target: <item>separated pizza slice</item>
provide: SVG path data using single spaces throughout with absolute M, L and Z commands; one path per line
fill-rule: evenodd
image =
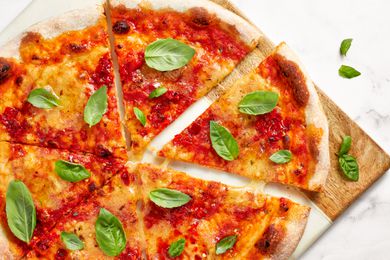
M 221 97 L 215 102 L 197 119 L 181 133 L 175 136 L 173 140 L 164 146 L 159 155 L 170 158 L 198 164 L 256 179 L 293 185 L 302 188 L 319 192 L 324 186 L 329 170 L 328 124 L 313 83 L 302 68 L 301 64 L 286 44 L 283 43 L 252 72 L 237 80 L 233 86 Z
M 77 10 L 56 18 L 39 23 L 32 27 L 12 41 L 0 48 L 0 140 L 78 151 L 91 152 L 103 157 L 113 155 L 119 157 L 126 158 L 125 141 L 122 132 L 117 103 L 116 91 L 108 38 L 106 21 L 101 7 L 93 7 L 85 10 Z
M 72 208 L 76 207 L 83 199 L 89 197 L 94 191 L 103 186 L 105 182 L 115 174 L 123 169 L 125 162 L 118 159 L 107 159 L 89 154 L 74 153 L 64 150 L 41 148 L 33 146 L 0 142 L 0 255 L 11 258 L 24 255 L 33 244 L 43 235 L 51 229 L 60 218 L 69 214 Z
M 138 173 L 143 182 L 144 204 L 142 211 L 144 230 L 147 245 L 146 254 L 148 259 L 168 259 L 177 257 L 183 259 L 286 259 L 293 253 L 303 233 L 309 213 L 309 208 L 295 203 L 287 199 L 267 196 L 250 188 L 233 188 L 220 183 L 193 178 L 183 173 L 146 164 L 138 164 Z
M 216 4 L 203 0 L 181 1 L 183 0 L 165 1 L 153 0 L 149 1 L 129 0 L 113 0 L 111 10 L 112 28 L 115 40 L 115 49 L 119 62 L 119 68 L 122 85 L 126 119 L 126 125 L 131 137 L 131 150 L 134 157 L 139 159 L 150 141 L 163 130 L 192 104 L 207 93 L 227 76 L 235 67 L 255 46 L 260 34 L 253 26 L 239 17 Z

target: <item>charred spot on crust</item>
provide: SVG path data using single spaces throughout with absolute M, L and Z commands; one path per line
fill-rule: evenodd
M 190 9 L 191 22 L 195 25 L 201 27 L 209 26 L 213 22 L 214 18 L 214 16 L 209 13 L 205 8 L 197 7 Z
M 113 32 L 117 34 L 125 34 L 129 32 L 130 28 L 130 26 L 127 21 L 121 20 L 123 21 L 117 21 L 113 26 Z
M 273 253 L 274 253 L 275 249 L 276 249 L 281 237 L 281 231 L 276 228 L 274 224 L 271 224 L 265 231 L 260 239 L 256 242 L 255 247 L 264 255 L 269 255 Z
M 4 58 L 0 58 L 0 84 L 4 82 L 6 78 L 7 79 L 10 76 L 11 72 L 11 66 L 9 62 L 5 59 Z
M 21 45 L 23 45 L 31 43 L 39 44 L 40 43 L 42 39 L 42 35 L 38 33 L 34 32 L 28 32 L 22 39 L 21 41 Z

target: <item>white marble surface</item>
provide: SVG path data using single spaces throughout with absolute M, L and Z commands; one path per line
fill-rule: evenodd
M 286 41 L 298 54 L 315 82 L 390 154 L 390 72 L 389 68 L 390 56 L 388 49 L 390 45 L 390 1 L 386 0 L 332 0 L 324 1 L 302 0 L 233 0 L 240 9 L 276 43 Z M 343 215 L 303 256 L 302 259 L 389 259 L 390 231 L 390 174 L 380 180 Z M 0 28 L 5 27 L 12 18 L 25 0 L 0 0 Z M 341 64 L 352 65 L 363 73 L 360 77 L 349 80 L 340 78 L 336 72 Z M 342 39 L 352 37 L 354 40 L 347 58 L 341 59 L 338 53 L 339 45 Z

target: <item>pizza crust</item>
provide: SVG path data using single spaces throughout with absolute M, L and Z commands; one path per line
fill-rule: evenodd
M 182 12 L 192 8 L 199 7 L 205 8 L 208 12 L 216 14 L 218 18 L 227 23 L 234 26 L 238 30 L 240 34 L 240 38 L 247 44 L 252 47 L 256 46 L 259 38 L 263 36 L 261 32 L 256 28 L 249 23 L 247 21 L 217 4 L 206 0 L 172 0 L 168 1 L 164 0 L 111 0 L 111 5 L 114 7 L 119 5 L 123 5 L 128 8 L 135 8 L 141 6 L 152 9 L 156 10 L 170 8 L 177 11 Z

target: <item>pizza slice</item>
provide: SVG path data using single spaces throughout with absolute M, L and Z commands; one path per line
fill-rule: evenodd
M 111 8 L 112 31 L 115 39 L 115 50 L 118 57 L 120 75 L 122 86 L 126 118 L 126 125 L 131 137 L 131 151 L 134 158 L 140 158 L 149 142 L 170 124 L 192 104 L 207 93 L 227 76 L 235 67 L 255 46 L 260 34 L 252 25 L 218 5 L 204 0 L 179 1 L 154 1 L 113 0 Z
M 92 192 L 103 186 L 109 178 L 121 171 L 124 167 L 125 162 L 118 159 L 107 159 L 89 154 L 74 153 L 63 150 L 43 148 L 33 146 L 0 142 L 0 255 L 11 257 L 24 255 L 30 246 L 40 237 L 51 229 L 60 218 L 69 214 L 72 208 L 76 207 L 82 200 L 90 196 Z
M 39 23 L 30 28 L 14 40 L 0 48 L 0 140 L 78 151 L 90 152 L 105 157 L 113 155 L 122 158 L 126 158 L 125 140 L 123 136 L 117 104 L 117 95 L 114 80 L 113 67 L 109 46 L 107 26 L 102 7 L 93 7 L 85 10 L 77 10 L 56 18 Z
M 303 233 L 309 213 L 309 208 L 295 203 L 285 198 L 270 197 L 250 188 L 233 188 L 220 183 L 193 178 L 183 173 L 146 164 L 139 164 L 138 173 L 143 182 L 144 202 L 142 213 L 147 247 L 146 254 L 148 259 L 168 259 L 176 257 L 183 259 L 286 259 L 293 253 Z
M 274 52 L 261 63 L 257 69 L 241 78 L 221 97 L 215 102 L 197 119 L 181 133 L 175 136 L 173 140 L 166 144 L 159 153 L 160 156 L 198 164 L 245 176 L 250 178 L 293 185 L 302 188 L 315 191 L 321 191 L 327 178 L 329 168 L 328 127 L 327 121 L 313 83 L 304 71 L 299 61 L 286 44 L 282 43 Z

